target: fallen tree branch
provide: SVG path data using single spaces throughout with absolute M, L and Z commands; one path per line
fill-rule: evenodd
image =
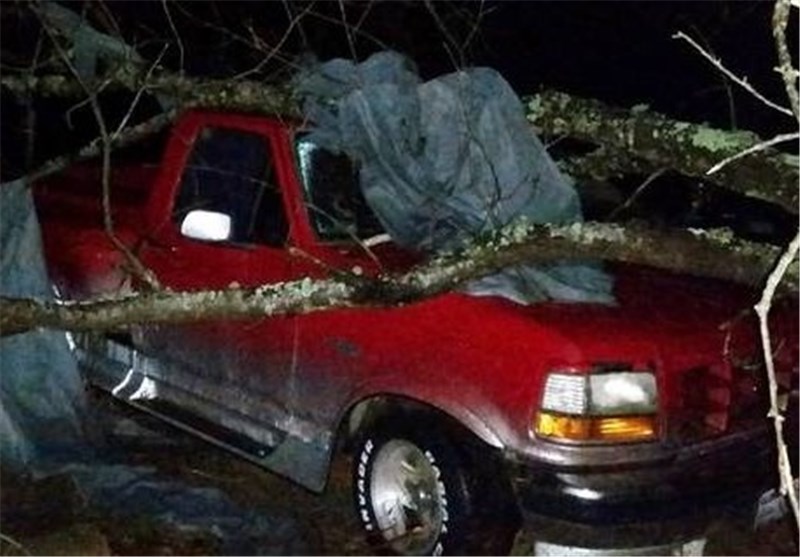
M 601 146 L 596 149 L 584 155 L 565 158 L 557 161 L 557 166 L 578 182 L 591 181 L 605 182 L 611 179 L 618 178 L 631 174 L 644 175 L 649 175 L 663 168 L 625 152 L 605 146 Z
M 598 101 L 571 96 L 564 93 L 549 91 L 525 99 L 529 121 L 546 135 L 565 135 L 597 144 L 603 149 L 602 156 L 588 156 L 566 166 L 578 178 L 590 175 L 603 178 L 629 173 L 649 174 L 666 166 L 680 173 L 706 180 L 720 187 L 777 204 L 793 213 L 797 213 L 798 196 L 796 159 L 773 150 L 765 150 L 741 160 L 710 176 L 705 173 L 715 164 L 761 142 L 754 133 L 743 131 L 731 132 L 702 125 L 676 121 L 646 110 L 623 110 L 610 107 Z M 143 73 L 121 68 L 86 85 L 90 88 L 111 81 L 113 85 L 135 91 L 143 89 L 151 93 L 171 97 L 184 108 L 195 107 L 249 112 L 299 118 L 300 113 L 289 89 L 252 81 L 210 80 L 165 74 L 146 79 Z M 78 97 L 86 94 L 75 80 L 61 75 L 35 77 L 5 76 L 0 79 L 2 86 L 19 95 L 31 95 Z
M 709 181 L 714 184 L 741 194 L 774 203 L 793 213 L 798 213 L 798 175 L 797 158 L 772 150 L 766 150 L 741 159 L 710 176 L 705 173 L 717 163 L 762 142 L 758 135 L 745 131 L 725 131 L 698 124 L 676 121 L 648 110 L 624 110 L 610 107 L 599 101 L 571 96 L 560 92 L 548 91 L 525 99 L 528 120 L 544 134 L 558 136 L 565 135 L 605 147 L 610 154 L 615 151 L 632 154 L 649 164 L 648 173 L 663 167 L 672 168 L 681 173 Z
M 514 265 L 565 259 L 603 259 L 643 264 L 674 271 L 726 279 L 753 285 L 758 283 L 780 252 L 779 248 L 741 241 L 722 231 L 661 231 L 625 228 L 611 224 L 591 223 L 564 225 L 531 225 L 523 222 L 511 225 L 470 243 L 461 249 L 436 257 L 427 263 L 402 275 L 386 275 L 375 278 L 352 276 L 323 280 L 302 279 L 297 281 L 256 287 L 196 292 L 151 292 L 113 299 L 63 302 L 0 298 L 0 335 L 14 334 L 40 327 L 74 330 L 113 329 L 136 323 L 184 322 L 218 318 L 257 318 L 349 307 L 390 306 L 419 300 L 455 290 L 467 282 Z M 798 273 L 795 265 L 786 275 L 792 286 L 797 282 Z

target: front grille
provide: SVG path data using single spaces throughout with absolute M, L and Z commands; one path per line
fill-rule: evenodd
M 768 392 L 765 372 L 762 366 L 754 365 L 741 365 L 731 366 L 723 362 L 691 368 L 678 377 L 677 402 L 670 417 L 670 435 L 672 439 L 685 442 L 721 435 L 728 431 L 743 428 L 764 420 L 768 409 Z

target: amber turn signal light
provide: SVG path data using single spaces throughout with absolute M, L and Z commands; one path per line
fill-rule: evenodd
M 655 416 L 597 417 L 585 417 L 562 415 L 546 412 L 540 412 L 537 417 L 535 432 L 541 436 L 557 439 L 581 441 L 642 441 L 655 438 L 657 430 Z

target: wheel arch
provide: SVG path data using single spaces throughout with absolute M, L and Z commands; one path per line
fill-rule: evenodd
M 353 402 L 342 415 L 339 422 L 338 433 L 349 443 L 362 431 L 371 424 L 390 415 L 402 416 L 406 415 L 421 414 L 440 420 L 449 428 L 471 433 L 477 439 L 496 449 L 503 449 L 505 445 L 498 435 L 484 420 L 466 408 L 454 405 L 447 408 L 403 394 L 387 392 L 365 396 Z
M 370 455 L 380 454 L 382 449 L 393 443 L 406 440 L 427 456 L 437 469 L 436 476 L 443 490 L 447 489 L 444 517 L 449 517 L 448 527 L 436 535 L 434 554 L 470 555 L 475 554 L 508 554 L 521 524 L 521 516 L 500 451 L 503 446 L 498 436 L 475 416 L 469 422 L 440 407 L 421 400 L 400 395 L 382 393 L 357 400 L 343 417 L 340 427 L 348 434 L 353 452 L 351 476 L 357 510 L 368 541 L 381 549 L 395 538 L 376 534 L 376 524 L 380 525 L 373 499 L 372 484 L 374 476 Z M 391 415 L 398 416 L 400 421 L 384 420 Z M 412 416 L 419 418 L 412 423 L 407 420 Z M 453 438 L 464 439 L 462 443 Z

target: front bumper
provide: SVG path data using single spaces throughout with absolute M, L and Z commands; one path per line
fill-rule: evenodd
M 591 466 L 584 454 L 577 463 L 544 463 L 511 455 L 510 479 L 528 528 L 535 531 L 537 539 L 579 545 L 586 547 L 609 547 L 662 544 L 701 537 L 711 524 L 725 516 L 752 521 L 760 495 L 776 481 L 773 441 L 767 428 L 753 430 L 668 451 L 660 451 L 657 458 L 626 464 Z

